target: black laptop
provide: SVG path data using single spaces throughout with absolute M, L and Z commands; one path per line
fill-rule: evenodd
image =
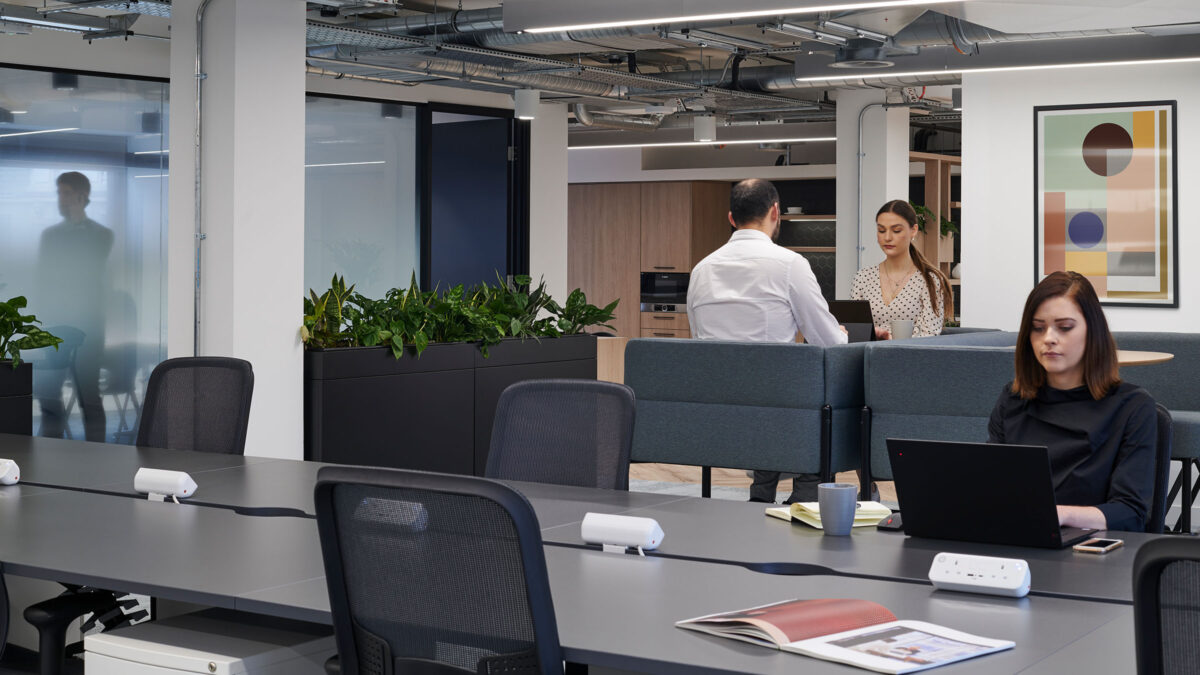
M 895 439 L 889 438 L 887 444 L 905 531 L 910 536 L 1047 548 L 1064 548 L 1091 536 L 1095 530 L 1059 526 L 1048 455 L 1045 447 L 1033 446 Z
M 828 303 L 830 312 L 841 325 L 845 326 L 851 343 L 872 341 L 876 339 L 874 328 L 874 323 L 869 301 L 863 300 L 833 300 Z

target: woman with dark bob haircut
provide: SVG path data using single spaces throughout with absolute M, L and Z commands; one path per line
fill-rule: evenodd
M 1093 287 L 1087 279 L 1076 272 L 1055 272 L 1041 281 L 1030 294 L 1025 304 L 1016 346 L 1014 379 L 1001 393 L 989 420 L 989 442 L 1048 447 L 1060 525 L 1111 530 L 1143 531 L 1152 500 L 1157 437 L 1157 415 L 1154 401 L 1145 390 L 1119 379 L 1115 343 Z

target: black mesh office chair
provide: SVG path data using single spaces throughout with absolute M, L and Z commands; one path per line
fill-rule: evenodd
M 398 470 L 328 467 L 320 469 L 315 492 L 317 520 L 337 644 L 340 672 L 349 675 L 457 675 L 481 673 L 536 674 L 564 673 L 538 521 L 526 498 L 505 485 L 481 478 Z
M 1161 534 L 1164 530 L 1168 498 L 1169 475 L 1173 437 L 1172 419 L 1168 410 L 1162 404 L 1156 404 L 1157 416 L 1157 442 L 1153 497 L 1150 510 L 1147 515 L 1146 528 L 1147 533 Z
M 1140 548 L 1135 558 L 1133 570 L 1133 587 L 1137 672 L 1141 675 L 1168 675 L 1200 673 L 1200 540 L 1189 537 L 1164 537 L 1149 541 Z
M 165 360 L 154 368 L 148 383 L 135 445 L 142 446 L 243 455 L 254 381 L 251 364 L 245 360 L 222 357 L 186 357 Z
M 492 478 L 628 490 L 628 470 L 635 415 L 635 397 L 632 389 L 622 384 L 580 379 L 547 379 L 518 382 L 505 389 L 498 400 L 485 476 Z
M 165 360 L 156 366 L 150 376 L 139 422 L 136 444 L 142 446 L 243 455 L 253 386 L 251 363 L 240 359 L 219 357 L 186 357 Z M 30 606 L 24 612 L 24 618 L 38 630 L 41 675 L 58 675 L 63 672 L 67 651 L 78 652 L 79 644 L 66 648 L 66 630 L 76 618 L 89 614 L 107 629 L 119 627 L 139 618 L 142 612 L 125 613 L 135 608 L 136 601 L 118 599 L 109 591 L 68 586 L 68 590 L 59 596 Z

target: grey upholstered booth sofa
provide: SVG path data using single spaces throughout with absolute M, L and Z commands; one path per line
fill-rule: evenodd
M 1012 379 L 1014 350 L 1011 346 L 961 344 L 957 338 L 976 337 L 994 343 L 1004 343 L 1008 334 L 989 332 L 968 335 L 870 343 L 864 353 L 864 404 L 862 415 L 861 479 L 863 494 L 868 494 L 871 478 L 891 480 L 892 476 L 885 438 L 909 438 L 983 442 L 987 440 L 987 421 L 1002 389 Z
M 863 344 L 825 348 L 804 344 L 774 344 L 668 339 L 630 339 L 625 351 L 625 382 L 636 392 L 637 412 L 631 459 L 637 461 L 801 473 L 819 473 L 828 480 L 833 473 L 858 468 L 859 423 L 863 397 Z M 703 495 L 708 496 L 708 470 Z

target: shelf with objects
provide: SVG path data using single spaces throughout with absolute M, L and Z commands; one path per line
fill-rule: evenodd
M 910 184 L 910 200 L 917 208 L 919 220 L 925 221 L 915 243 L 930 263 L 936 265 L 949 279 L 954 290 L 955 304 L 953 315 L 946 320 L 956 323 L 961 314 L 961 281 L 955 274 L 960 258 L 960 240 L 961 209 L 959 176 L 961 172 L 961 157 L 950 155 L 911 151 L 910 162 L 924 164 L 924 177 L 918 182 L 915 178 Z M 932 237 L 927 233 L 935 227 L 938 237 Z

